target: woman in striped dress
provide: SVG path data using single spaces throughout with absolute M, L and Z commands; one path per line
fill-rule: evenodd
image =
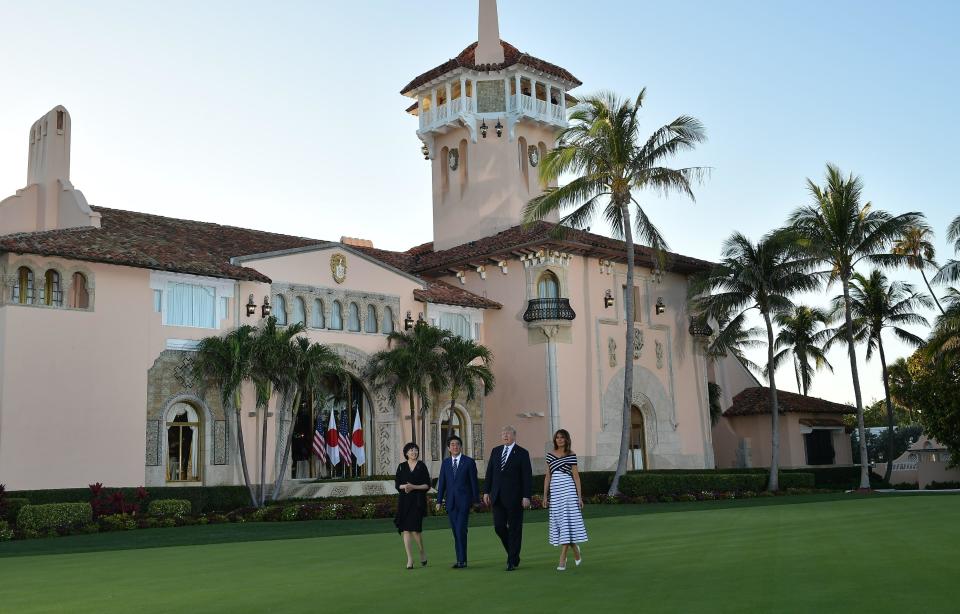
M 580 479 L 577 467 L 577 457 L 571 450 L 570 434 L 564 429 L 559 429 L 553 436 L 554 450 L 546 455 L 547 470 L 544 480 L 544 506 L 549 508 L 549 543 L 554 546 L 562 546 L 557 571 L 565 571 L 568 549 L 572 548 L 576 565 L 580 566 L 582 559 L 578 544 L 588 540 L 582 516 L 582 503 Z

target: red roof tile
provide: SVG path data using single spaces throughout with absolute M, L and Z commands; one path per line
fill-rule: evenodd
M 778 409 L 780 413 L 792 412 L 799 413 L 830 414 L 847 414 L 856 413 L 856 409 L 848 405 L 836 403 L 815 397 L 804 396 L 794 393 L 778 389 Z M 771 413 L 770 405 L 769 388 L 763 387 L 752 387 L 743 390 L 734 397 L 732 406 L 724 411 L 723 416 L 761 415 Z
M 503 306 L 499 303 L 472 293 L 440 280 L 427 279 L 427 288 L 414 290 L 414 298 L 423 302 L 486 309 L 499 309 Z
M 499 64 L 488 64 L 480 65 L 476 64 L 475 53 L 478 43 L 474 42 L 463 50 L 458 56 L 416 77 L 401 90 L 401 94 L 406 95 L 426 83 L 460 67 L 481 71 L 495 71 L 519 64 L 578 85 L 583 84 L 566 69 L 519 51 L 515 46 L 501 40 L 504 53 L 504 62 Z

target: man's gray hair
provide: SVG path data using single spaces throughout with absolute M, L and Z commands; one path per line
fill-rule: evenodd
M 505 425 L 502 429 L 501 433 L 502 432 L 506 432 L 508 431 L 512 433 L 515 437 L 516 435 L 516 429 L 511 425 Z

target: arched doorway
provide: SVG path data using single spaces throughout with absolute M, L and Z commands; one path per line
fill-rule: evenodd
M 168 409 L 165 419 L 167 449 L 166 460 L 166 482 L 196 482 L 201 481 L 202 438 L 202 424 L 199 413 L 193 406 L 185 402 L 177 402 Z
M 374 452 L 371 444 L 373 429 L 373 405 L 369 395 L 358 378 L 349 375 L 348 385 L 342 390 L 337 390 L 332 382 L 316 395 L 303 395 L 294 426 L 291 465 L 293 479 L 319 479 L 353 477 L 365 477 L 374 473 Z M 365 463 L 361 466 L 357 466 L 355 457 L 351 454 L 349 467 L 342 461 L 335 466 L 321 460 L 314 450 L 314 441 L 318 429 L 322 436 L 328 429 L 331 411 L 339 431 L 345 432 L 347 439 L 351 439 L 355 417 L 359 412 L 363 434 Z
M 468 454 L 467 445 L 466 421 L 460 410 L 456 408 L 452 408 L 448 407 L 441 411 L 440 434 L 440 440 L 439 445 L 443 448 L 440 456 L 441 460 L 449 456 L 449 452 L 447 444 L 449 438 L 455 435 L 459 437 L 463 443 L 463 453 Z
M 631 458 L 633 466 L 633 470 L 643 470 L 648 469 L 646 443 L 646 435 L 643 415 L 639 407 L 634 404 L 631 408 L 631 425 L 630 440 Z

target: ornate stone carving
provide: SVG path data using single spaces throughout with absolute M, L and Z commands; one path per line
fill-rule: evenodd
M 431 437 L 431 457 L 433 461 L 440 461 L 440 441 L 439 424 L 436 422 L 432 422 L 430 427 Z
M 539 163 L 540 159 L 540 153 L 538 148 L 535 144 L 528 147 L 528 155 L 529 161 L 532 167 L 537 167 Z
M 448 157 L 448 166 L 451 171 L 457 171 L 459 164 L 459 152 L 457 148 L 453 148 L 449 150 Z
M 634 359 L 639 359 L 641 355 L 641 351 L 644 345 L 644 338 L 643 331 L 638 328 L 634 328 L 634 338 L 633 345 Z
M 663 344 L 660 340 L 656 340 L 655 343 L 656 367 L 659 369 L 663 369 L 663 357 L 664 349 Z
M 214 447 L 214 453 L 213 464 L 218 465 L 226 465 L 228 462 L 227 453 L 228 447 L 227 443 L 228 437 L 227 429 L 228 430 L 227 422 L 224 420 L 216 420 L 214 423 L 214 435 L 213 439 Z
M 348 490 L 346 486 L 338 485 L 331 489 L 329 497 L 344 497 L 348 495 Z
M 616 367 L 617 363 L 616 352 L 617 345 L 615 340 L 611 337 L 608 338 L 608 349 L 609 367 Z
M 393 424 L 386 423 L 377 424 L 376 440 L 376 444 L 378 468 L 377 472 L 383 474 L 390 474 L 393 460 L 391 457 L 391 433 Z
M 330 267 L 333 278 L 337 284 L 341 284 L 345 281 L 347 270 L 347 264 L 346 257 L 340 253 L 334 253 L 330 259 Z
M 382 483 L 380 482 L 364 482 L 361 487 L 364 495 L 383 495 L 387 494 Z
M 160 422 L 156 420 L 147 420 L 146 425 L 146 441 L 145 464 L 148 466 L 157 466 L 160 464 L 159 455 L 159 440 Z
M 473 450 L 474 452 L 473 457 L 478 460 L 482 460 L 484 458 L 483 439 L 483 423 L 474 423 L 472 431 L 473 437 Z
M 183 352 L 179 362 L 174 369 L 174 377 L 184 390 L 194 390 L 197 383 L 193 377 L 191 366 L 191 356 Z

